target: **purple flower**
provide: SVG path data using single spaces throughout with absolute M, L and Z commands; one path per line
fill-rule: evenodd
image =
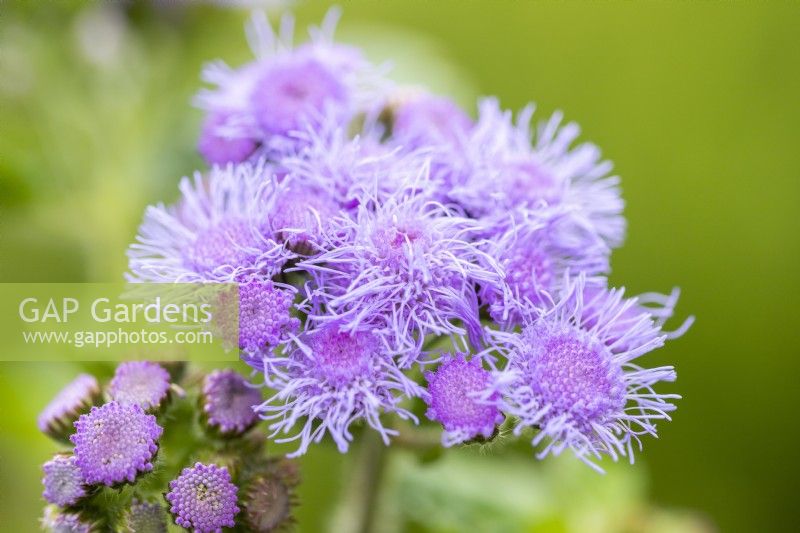
M 101 530 L 99 527 L 75 513 L 65 512 L 59 510 L 55 505 L 46 506 L 44 515 L 41 520 L 42 528 L 51 533 L 95 533 Z
M 161 365 L 146 361 L 132 361 L 121 363 L 117 368 L 114 376 L 109 385 L 108 391 L 111 398 L 121 404 L 136 404 L 147 410 L 153 408 L 157 408 L 166 397 L 170 387 L 170 375 Z
M 427 414 L 428 418 L 441 423 L 444 429 L 442 444 L 447 447 L 479 437 L 490 438 L 498 424 L 503 421 L 503 416 L 494 403 L 497 399 L 497 393 L 491 392 L 492 378 L 490 372 L 483 368 L 480 357 L 473 357 L 470 361 L 466 361 L 466 354 L 460 353 L 455 356 L 446 356 L 435 372 L 426 372 L 425 377 L 428 383 L 426 401 L 429 407 Z
M 495 228 L 496 233 L 486 240 L 483 248 L 487 254 L 496 259 L 503 271 L 503 284 L 492 283 L 481 286 L 479 294 L 481 303 L 488 305 L 491 317 L 499 324 L 520 324 L 533 310 L 547 308 L 557 296 L 567 273 L 585 275 L 592 285 L 604 285 L 604 278 L 599 277 L 608 272 L 610 250 L 603 241 L 589 229 L 576 227 L 574 218 L 567 216 L 554 216 L 547 220 L 526 220 L 524 215 L 518 215 L 519 220 L 512 219 L 517 213 L 511 213 L 512 221 L 508 228 Z
M 486 99 L 479 104 L 479 118 L 460 147 L 437 159 L 449 169 L 451 177 L 445 183 L 447 196 L 461 205 L 472 215 L 478 217 L 503 217 L 510 209 L 527 209 L 539 216 L 547 216 L 550 212 L 571 214 L 581 226 L 590 229 L 612 247 L 619 246 L 624 238 L 625 221 L 622 215 L 624 204 L 620 196 L 619 178 L 609 175 L 611 163 L 601 160 L 599 148 L 589 143 L 572 146 L 580 131 L 574 122 L 561 127 L 562 114 L 557 113 L 539 127 L 535 136 L 531 135 L 530 124 L 533 113 L 533 106 L 525 107 L 515 123 L 510 112 L 501 110 L 496 99 Z
M 123 530 L 138 533 L 167 533 L 167 517 L 164 507 L 158 503 L 141 501 L 134 499 L 124 516 L 124 522 L 127 529 Z
M 290 256 L 270 234 L 265 221 L 265 197 L 269 197 L 273 183 L 271 171 L 263 162 L 254 165 L 244 164 L 233 167 L 211 169 L 206 179 L 197 172 L 193 181 L 185 177 L 180 184 L 182 199 L 171 208 L 161 205 L 148 207 L 135 244 L 129 248 L 130 269 L 129 280 L 140 282 L 224 282 L 241 281 L 253 276 L 273 276 Z
M 392 133 L 393 141 L 407 148 L 415 148 L 447 145 L 451 147 L 456 147 L 462 145 L 473 125 L 473 121 L 465 112 L 449 99 L 424 93 L 407 97 L 395 106 L 392 123 Z
M 298 130 L 307 123 L 312 124 L 323 115 L 326 106 L 336 104 L 343 105 L 346 98 L 345 87 L 330 70 L 318 61 L 311 58 L 290 56 L 267 67 L 259 78 L 251 95 L 251 111 L 257 122 L 266 135 L 287 135 Z
M 125 481 L 133 482 L 138 474 L 152 470 L 153 466 L 152 461 L 158 449 L 157 442 L 163 431 L 156 421 L 155 416 L 146 414 L 139 405 L 123 405 L 117 402 L 111 402 L 99 407 L 93 407 L 89 414 L 83 415 L 75 423 L 76 433 L 69 438 L 75 446 L 74 451 L 76 462 L 87 484 L 102 483 L 109 486 Z
M 674 331 L 664 331 L 663 326 L 673 315 L 680 293 L 679 289 L 675 288 L 670 294 L 646 293 L 630 298 L 631 305 L 623 310 L 606 333 L 606 343 L 611 344 L 619 344 L 629 328 L 648 315 L 659 328 L 651 333 L 656 336 L 663 335 L 668 339 L 673 339 L 681 336 L 687 331 L 694 321 L 694 317 L 690 316 Z M 602 306 L 606 303 L 608 291 L 604 285 L 591 285 L 587 283 L 583 291 L 583 312 L 582 319 L 584 327 L 591 327 L 596 326 L 602 311 Z
M 75 457 L 71 455 L 58 455 L 43 464 L 44 477 L 42 481 L 44 486 L 43 497 L 49 502 L 64 507 L 72 505 L 86 495 L 86 487 L 81 473 L 76 463 Z
M 200 137 L 198 141 L 198 151 L 209 164 L 223 165 L 229 163 L 237 163 L 245 161 L 257 148 L 257 142 L 248 136 L 238 133 L 238 129 L 229 127 L 230 113 L 219 110 L 208 115 L 201 128 Z
M 621 317 L 637 302 L 623 299 L 621 290 L 606 290 L 594 298 L 593 325 L 585 322 L 584 281 L 579 278 L 567 284 L 558 304 L 525 327 L 504 370 L 497 375 L 495 388 L 502 394 L 501 407 L 508 414 L 517 418 L 516 435 L 528 427 L 539 428 L 532 442 L 534 446 L 545 445 L 537 457 L 560 453 L 568 448 L 593 468 L 602 471 L 593 461 L 605 453 L 615 460 L 620 456 L 627 456 L 632 463 L 634 443 L 641 447 L 640 434 L 656 435 L 656 420 L 670 420 L 668 413 L 676 408 L 671 402 L 680 396 L 656 393 L 652 388 L 657 382 L 675 380 L 674 368 L 668 366 L 646 369 L 632 362 L 638 357 L 663 345 L 665 337 L 649 313 L 641 312 L 636 320 L 626 320 L 624 331 L 619 328 Z M 620 336 L 615 342 L 609 339 L 609 333 Z
M 203 79 L 217 88 L 201 91 L 195 103 L 213 117 L 224 113 L 225 119 L 215 127 L 212 118 L 206 122 L 212 125 L 203 133 L 204 137 L 248 140 L 261 146 L 260 153 L 266 155 L 290 153 L 303 146 L 294 136 L 295 132 L 308 126 L 316 126 L 325 114 L 335 115 L 339 124 L 346 125 L 360 112 L 376 106 L 386 84 L 382 77 L 363 57 L 357 49 L 335 44 L 332 37 L 338 17 L 338 10 L 331 10 L 320 28 L 311 29 L 311 41 L 297 48 L 293 47 L 293 20 L 285 17 L 277 35 L 262 14 L 255 15 L 248 29 L 248 38 L 257 60 L 237 69 L 232 69 L 219 62 L 209 65 L 203 72 Z M 209 162 L 215 162 L 205 154 Z
M 290 249 L 300 254 L 309 255 L 315 252 L 333 217 L 337 215 L 339 207 L 332 197 L 325 191 L 303 183 L 297 180 L 288 180 L 274 193 L 268 212 L 269 227 L 279 242 L 285 242 Z
M 37 425 L 41 431 L 54 436 L 71 433 L 73 423 L 82 412 L 86 412 L 100 396 L 100 387 L 95 377 L 87 374 L 81 374 L 64 387 L 39 415 Z
M 291 432 L 299 423 L 300 431 L 291 437 L 281 438 L 277 442 L 300 441 L 299 448 L 289 456 L 296 456 L 305 453 L 311 443 L 320 442 L 326 433 L 331 435 L 340 452 L 346 452 L 353 437 L 348 428 L 354 422 L 361 420 L 380 433 L 385 442 L 396 432 L 383 426 L 380 417 L 382 412 L 394 413 L 401 418 L 416 420 L 412 414 L 398 405 L 403 398 L 421 396 L 424 392 L 398 368 L 394 361 L 394 354 L 388 351 L 378 336 L 366 330 L 343 331 L 336 322 L 325 324 L 301 337 L 287 355 L 265 358 L 265 385 L 278 392 L 256 409 L 263 418 L 271 422 L 272 437 Z
M 234 517 L 240 511 L 236 504 L 238 489 L 232 482 L 230 474 L 227 469 L 213 464 L 207 465 L 197 462 L 192 468 L 184 468 L 180 476 L 169 484 L 170 491 L 165 496 L 170 505 L 170 510 L 179 526 L 193 530 L 198 533 L 221 533 L 223 527 L 231 527 L 235 526 Z
M 295 136 L 304 147 L 303 151 L 280 158 L 280 166 L 290 178 L 289 187 L 307 195 L 313 192 L 312 197 L 320 196 L 333 199 L 340 209 L 328 210 L 327 215 L 335 215 L 340 210 L 351 212 L 363 202 L 376 201 L 381 202 L 404 191 L 433 192 L 433 186 L 427 173 L 429 165 L 430 153 L 426 149 L 403 151 L 393 145 L 381 143 L 382 126 L 369 121 L 355 138 L 333 116 L 327 115 L 318 127 L 305 128 Z
M 239 346 L 247 355 L 258 357 L 262 353 L 271 349 L 288 340 L 298 329 L 300 325 L 300 320 L 292 315 L 296 291 L 294 287 L 275 284 L 271 281 L 259 281 L 253 280 L 239 285 L 239 310 L 238 315 L 239 337 Z
M 254 410 L 264 400 L 259 389 L 250 386 L 241 375 L 232 370 L 216 370 L 204 377 L 203 386 L 202 405 L 209 426 L 216 428 L 223 434 L 241 434 L 254 425 L 258 418 Z
M 500 270 L 492 258 L 481 251 L 473 239 L 480 228 L 476 224 L 441 205 L 416 195 L 391 198 L 381 204 L 363 203 L 354 218 L 339 217 L 332 222 L 330 241 L 324 248 L 328 251 L 298 263 L 299 268 L 310 272 L 315 281 L 313 297 L 325 302 L 325 313 L 312 316 L 321 321 L 337 321 L 347 332 L 366 326 L 380 335 L 387 344 L 406 354 L 401 363 L 402 367 L 413 362 L 421 342 L 427 334 L 461 336 L 480 329 L 474 287 L 476 283 L 488 285 L 500 283 Z

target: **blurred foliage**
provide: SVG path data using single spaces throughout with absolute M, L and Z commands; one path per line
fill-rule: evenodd
M 661 440 L 649 440 L 637 466 L 617 465 L 600 477 L 569 458 L 537 464 L 524 443 L 482 453 L 469 449 L 452 452 L 425 466 L 403 453 L 389 463 L 386 497 L 380 503 L 386 531 L 694 531 L 715 523 L 724 531 L 781 531 L 800 521 L 794 495 L 800 470 L 794 447 L 800 432 L 788 410 L 796 404 L 795 379 L 800 369 L 800 332 L 794 296 L 800 294 L 799 179 L 800 5 L 790 2 L 737 3 L 425 2 L 351 0 L 342 2 L 345 15 L 338 35 L 361 46 L 377 61 L 393 60 L 399 80 L 425 83 L 471 107 L 477 94 L 497 94 L 505 106 L 515 109 L 534 99 L 545 114 L 562 107 L 615 162 L 622 177 L 631 232 L 627 244 L 613 256 L 614 280 L 636 292 L 683 287 L 682 312 L 697 314 L 699 320 L 689 335 L 648 358 L 647 364 L 676 363 L 680 377 L 675 389 L 684 396 L 674 422 L 661 427 Z M 190 106 L 203 62 L 218 57 L 237 65 L 249 57 L 242 31 L 247 12 L 213 5 L 172 2 L 4 2 L 0 7 L 0 279 L 4 281 L 117 281 L 127 265 L 124 254 L 147 203 L 174 200 L 178 178 L 201 166 L 193 147 L 201 114 Z M 0 522 L 4 529 L 30 531 L 41 509 L 39 465 L 54 449 L 35 429 L 35 414 L 79 368 L 66 364 L 5 364 L 0 367 Z M 358 459 L 323 445 L 303 459 L 301 531 L 325 531 Z M 297 3 L 298 29 L 321 19 L 326 3 Z

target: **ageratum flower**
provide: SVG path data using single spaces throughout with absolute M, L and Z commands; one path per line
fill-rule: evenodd
M 76 433 L 69 438 L 75 446 L 74 451 L 76 462 L 87 484 L 96 484 L 100 483 L 110 486 L 126 481 L 133 483 L 138 474 L 151 471 L 153 467 L 152 461 L 158 449 L 157 442 L 163 431 L 156 421 L 155 416 L 145 413 L 139 405 L 124 405 L 117 402 L 111 402 L 99 407 L 93 407 L 89 414 L 83 415 L 75 423 Z
M 274 348 L 287 341 L 299 328 L 300 320 L 292 315 L 297 290 L 291 286 L 275 283 L 270 280 L 266 281 L 253 280 L 240 284 L 238 288 L 239 300 L 238 318 L 239 336 L 239 348 L 244 351 L 247 359 L 253 358 L 256 363 L 261 354 Z
M 502 395 L 501 410 L 519 419 L 514 433 L 519 434 L 526 428 L 535 428 L 539 431 L 532 441 L 533 446 L 543 445 L 538 458 L 570 449 L 591 467 L 603 472 L 593 461 L 605 454 L 615 460 L 620 456 L 626 456 L 633 462 L 634 444 L 641 446 L 640 436 L 644 434 L 656 435 L 656 421 L 669 419 L 677 395 L 656 393 L 652 386 L 662 381 L 675 381 L 676 374 L 672 366 L 645 369 L 634 362 L 638 357 L 663 345 L 665 338 L 656 322 L 649 313 L 642 311 L 635 321 L 621 317 L 636 304 L 635 300 L 624 299 L 622 291 L 611 289 L 595 295 L 592 323 L 585 320 L 584 281 L 579 278 L 568 283 L 558 304 L 526 326 L 519 338 L 504 370 L 497 375 L 496 390 Z
M 447 447 L 479 437 L 490 438 L 498 425 L 504 418 L 495 404 L 498 394 L 491 391 L 492 376 L 482 365 L 480 357 L 473 357 L 468 362 L 464 353 L 459 353 L 454 356 L 446 355 L 435 372 L 426 372 L 425 377 L 428 383 L 426 401 L 429 407 L 427 414 L 428 418 L 441 423 L 443 427 L 442 444 Z
M 244 161 L 256 151 L 258 144 L 255 139 L 247 136 L 242 136 L 238 131 L 231 112 L 220 109 L 209 113 L 202 125 L 197 148 L 201 155 L 209 164 L 221 166 L 231 162 L 235 163 Z
M 393 196 L 372 208 L 365 203 L 360 206 L 355 217 L 339 217 L 332 221 L 331 235 L 325 252 L 298 263 L 298 268 L 310 272 L 315 281 L 314 296 L 324 302 L 326 312 L 313 317 L 321 321 L 336 321 L 347 332 L 367 327 L 380 335 L 388 346 L 404 353 L 401 366 L 413 363 L 425 335 L 463 335 L 480 330 L 474 287 L 476 283 L 487 285 L 500 284 L 500 271 L 494 260 L 482 251 L 473 239 L 480 228 L 475 222 L 419 195 Z
M 102 530 L 93 522 L 80 516 L 79 514 L 61 511 L 54 505 L 50 505 L 45 508 L 44 515 L 41 520 L 41 524 L 44 530 L 53 533 L 97 533 Z
M 108 389 L 109 397 L 121 404 L 136 404 L 146 410 L 158 407 L 167 396 L 170 386 L 170 375 L 160 364 L 146 361 L 131 361 L 122 363 L 116 368 L 115 374 L 110 383 Z
M 244 377 L 232 370 L 216 370 L 206 376 L 203 381 L 202 408 L 209 426 L 218 430 L 224 434 L 241 434 L 254 425 L 258 417 L 254 410 L 263 400 L 260 390 L 248 384 Z
M 352 423 L 361 420 L 378 432 L 386 443 L 397 432 L 384 426 L 380 419 L 381 413 L 393 413 L 402 418 L 416 421 L 415 416 L 399 405 L 403 398 L 422 396 L 423 391 L 398 368 L 394 359 L 395 354 L 388 351 L 378 336 L 367 330 L 361 329 L 344 331 L 337 322 L 328 322 L 301 336 L 287 354 L 265 359 L 265 385 L 277 392 L 257 409 L 262 418 L 271 422 L 272 437 L 291 432 L 299 425 L 301 429 L 295 435 L 277 439 L 277 442 L 299 441 L 299 447 L 290 457 L 304 454 L 311 443 L 319 442 L 328 433 L 334 441 L 340 452 L 346 452 L 353 437 L 349 429 Z
M 464 144 L 473 126 L 473 120 L 457 105 L 449 99 L 422 92 L 417 94 L 402 96 L 392 106 L 392 125 L 391 129 L 393 140 L 406 148 L 427 148 L 441 146 L 447 146 L 455 148 Z
M 481 303 L 487 305 L 491 316 L 498 323 L 504 325 L 521 323 L 533 310 L 547 308 L 558 295 L 567 273 L 586 275 L 591 285 L 603 286 L 605 282 L 601 276 L 608 272 L 610 250 L 602 240 L 589 229 L 576 227 L 575 218 L 568 216 L 554 216 L 548 219 L 528 220 L 525 213 L 511 213 L 506 227 L 498 226 L 491 238 L 487 238 L 483 247 L 487 254 L 496 259 L 503 271 L 503 284 L 492 283 L 481 286 L 479 293 Z
M 65 455 L 59 454 L 43 464 L 44 477 L 42 481 L 44 486 L 43 497 L 49 502 L 64 507 L 73 505 L 87 494 L 82 474 L 76 463 L 75 457 L 71 455 Z
M 444 204 L 453 201 L 449 193 L 456 187 L 461 185 L 465 182 L 470 171 L 469 159 L 464 152 L 474 124 L 472 119 L 453 102 L 448 99 L 417 90 L 402 88 L 389 97 L 388 105 L 383 115 L 389 124 L 391 133 L 385 146 L 395 150 L 404 155 L 422 155 L 428 160 L 429 174 L 426 178 L 426 186 L 433 190 L 427 194 Z
M 267 212 L 268 226 L 278 241 L 286 244 L 290 249 L 299 254 L 310 255 L 316 251 L 322 239 L 322 235 L 327 231 L 330 220 L 339 212 L 339 206 L 332 196 L 323 189 L 298 180 L 286 179 L 272 195 Z
M 199 533 L 221 533 L 223 527 L 231 527 L 235 526 L 234 517 L 239 511 L 237 500 L 238 488 L 232 483 L 230 474 L 226 468 L 211 464 L 207 465 L 197 462 L 192 468 L 184 468 L 180 476 L 169 483 L 170 490 L 165 497 L 170 505 L 170 511 L 175 517 L 176 524 Z
M 523 208 L 545 217 L 551 213 L 570 213 L 581 227 L 590 228 L 610 246 L 620 246 L 624 237 L 626 220 L 622 217 L 623 203 L 620 194 L 618 177 L 609 175 L 611 163 L 601 160 L 599 148 L 587 142 L 571 147 L 581 130 L 574 122 L 561 127 L 562 114 L 557 113 L 539 127 L 534 138 L 529 129 L 534 107 L 529 106 L 522 111 L 515 123 L 510 112 L 501 110 L 496 99 L 486 99 L 479 104 L 479 118 L 462 145 L 448 155 L 458 179 L 449 184 L 447 195 L 476 217 L 504 217 L 509 210 Z
M 66 385 L 44 409 L 39 416 L 37 424 L 39 429 L 43 432 L 54 437 L 68 436 L 72 431 L 72 424 L 82 413 L 87 411 L 100 398 L 100 387 L 95 377 L 87 374 L 80 374 L 73 381 Z
M 167 533 L 168 529 L 166 511 L 160 503 L 141 501 L 134 499 L 123 517 L 123 522 L 125 527 L 122 531 L 134 533 Z
M 270 168 L 261 162 L 213 169 L 206 176 L 196 173 L 193 181 L 185 177 L 180 184 L 182 197 L 178 203 L 169 207 L 162 205 L 148 207 L 135 243 L 129 249 L 129 280 L 137 282 L 224 282 L 243 281 L 255 276 L 271 277 L 278 271 L 290 255 L 271 235 L 265 221 L 264 202 L 271 192 L 273 182 Z
M 434 192 L 428 174 L 430 150 L 423 148 L 416 150 L 402 150 L 397 147 L 381 142 L 382 126 L 369 121 L 354 138 L 334 117 L 327 115 L 318 127 L 304 129 L 297 133 L 297 138 L 305 147 L 300 153 L 288 155 L 280 159 L 280 166 L 291 179 L 291 187 L 305 193 L 313 199 L 322 193 L 323 197 L 333 199 L 339 206 L 332 214 L 339 210 L 351 212 L 365 201 L 381 201 L 406 190 L 427 193 Z
M 673 339 L 682 336 L 694 322 L 694 317 L 690 316 L 674 331 L 663 331 L 663 326 L 674 314 L 680 293 L 679 289 L 675 288 L 670 294 L 650 293 L 641 294 L 629 299 L 633 303 L 616 318 L 613 325 L 607 332 L 607 343 L 612 344 L 617 343 L 625 334 L 630 326 L 643 319 L 643 315 L 648 315 L 660 329 L 654 330 L 653 335 L 665 335 L 667 339 Z M 583 324 L 590 327 L 596 325 L 603 306 L 607 302 L 605 285 L 591 285 L 587 283 L 583 292 Z
M 248 38 L 257 60 L 235 70 L 218 61 L 208 66 L 203 73 L 204 80 L 217 88 L 200 91 L 195 103 L 209 114 L 203 127 L 199 147 L 202 155 L 211 163 L 240 162 L 251 155 L 250 147 L 261 146 L 260 152 L 271 155 L 294 152 L 300 146 L 293 134 L 307 126 L 315 127 L 326 113 L 335 116 L 339 124 L 346 125 L 360 112 L 375 106 L 385 84 L 378 72 L 366 61 L 359 50 L 333 43 L 333 34 L 339 14 L 338 10 L 330 10 L 321 27 L 310 29 L 311 41 L 299 47 L 293 47 L 293 20 L 285 16 L 277 35 L 262 14 L 255 15 L 248 29 Z

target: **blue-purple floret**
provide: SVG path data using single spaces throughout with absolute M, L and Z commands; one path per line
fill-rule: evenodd
M 167 396 L 170 386 L 170 377 L 166 369 L 157 363 L 146 361 L 132 361 L 120 364 L 117 368 L 108 388 L 108 392 L 111 398 L 121 404 L 136 404 L 146 410 L 158 407 Z
M 360 50 L 332 42 L 338 15 L 337 10 L 331 10 L 321 26 L 310 30 L 312 42 L 294 47 L 292 31 L 293 21 L 289 18 L 284 19 L 277 33 L 263 16 L 255 15 L 248 29 L 248 37 L 256 60 L 234 69 L 220 62 L 211 63 L 204 69 L 203 79 L 214 87 L 200 91 L 196 100 L 196 105 L 208 114 L 199 143 L 200 152 L 210 164 L 243 161 L 254 153 L 273 157 L 293 153 L 305 146 L 295 133 L 308 127 L 318 127 L 324 116 L 333 116 L 338 124 L 345 126 L 360 113 L 370 112 L 376 107 L 387 84 L 378 70 L 366 60 Z
M 365 327 L 375 332 L 392 348 L 405 353 L 400 359 L 402 367 L 413 363 L 426 335 L 466 335 L 469 329 L 480 329 L 479 319 L 474 290 L 476 285 L 501 285 L 501 271 L 493 258 L 482 251 L 477 235 L 480 229 L 475 222 L 440 204 L 412 194 L 394 197 L 373 208 L 365 201 L 353 217 L 339 217 L 332 222 L 331 241 L 326 251 L 299 263 L 299 267 L 309 272 L 315 283 L 314 297 L 325 303 L 325 313 L 313 317 L 321 321 L 336 321 L 346 332 Z
M 496 260 L 503 273 L 502 283 L 485 284 L 480 287 L 479 296 L 481 304 L 485 305 L 492 319 L 500 325 L 518 325 L 534 313 L 547 309 L 557 300 L 567 274 L 580 273 L 589 279 L 589 285 L 605 285 L 604 276 L 609 270 L 610 249 L 596 234 L 578 226 L 571 216 L 554 216 L 548 219 L 529 218 L 518 211 L 512 211 L 507 223 L 493 226 L 493 235 L 485 240 L 483 247 L 487 254 Z
M 196 173 L 193 179 L 185 178 L 180 183 L 181 199 L 173 206 L 156 205 L 147 209 L 135 243 L 128 250 L 130 272 L 127 279 L 134 282 L 167 283 L 218 282 L 237 282 L 274 275 L 292 255 L 277 241 L 268 226 L 266 219 L 267 202 L 274 189 L 274 168 L 262 162 L 222 168 L 216 167 L 206 174 Z
M 198 462 L 192 467 L 184 468 L 181 474 L 168 485 L 170 489 L 165 497 L 170 506 L 170 510 L 179 526 L 198 533 L 221 533 L 222 528 L 234 527 L 235 523 L 235 516 L 239 511 L 237 504 L 238 489 L 232 482 L 230 474 L 226 467 L 221 467 L 214 464 L 203 464 Z
M 43 410 L 38 417 L 37 424 L 40 430 L 44 432 L 56 427 L 71 423 L 83 411 L 88 409 L 99 395 L 100 389 L 97 379 L 89 374 L 80 374 L 60 391 Z
M 138 475 L 152 470 L 154 457 L 158 449 L 158 441 L 163 431 L 156 421 L 155 416 L 145 413 L 139 405 L 133 404 L 124 405 L 113 401 L 100 407 L 93 407 L 90 413 L 81 416 L 75 423 L 75 432 L 70 438 L 73 444 L 76 462 L 87 484 L 103 484 L 110 486 L 125 482 L 134 482 Z
M 505 369 L 497 373 L 495 389 L 501 396 L 501 409 L 517 419 L 516 434 L 531 426 L 539 429 L 532 443 L 540 448 L 538 456 L 556 455 L 568 448 L 593 468 L 599 469 L 595 462 L 605 454 L 615 460 L 622 455 L 633 462 L 634 447 L 641 447 L 640 436 L 646 434 L 656 436 L 656 422 L 669 419 L 678 395 L 657 393 L 652 387 L 660 382 L 672 382 L 677 377 L 672 366 L 645 369 L 635 363 L 637 358 L 663 345 L 666 336 L 650 313 L 637 308 L 637 299 L 625 299 L 621 291 L 612 289 L 595 292 L 589 308 L 584 300 L 585 288 L 583 278 L 567 283 L 558 305 L 526 325 L 514 341 L 515 346 Z
M 206 376 L 203 382 L 202 407 L 209 425 L 224 434 L 235 434 L 244 432 L 254 424 L 258 418 L 254 410 L 263 400 L 260 388 L 255 387 L 248 383 L 244 377 L 231 369 L 216 370 Z
M 444 429 L 442 440 L 443 446 L 449 446 L 480 437 L 487 439 L 491 437 L 499 423 L 504 419 L 496 404 L 499 395 L 491 390 L 492 376 L 483 366 L 480 357 L 473 357 L 468 360 L 466 354 L 461 353 L 454 356 L 446 355 L 435 371 L 424 373 L 428 384 L 426 399 L 428 406 L 427 417 L 441 423 Z
M 87 494 L 84 479 L 73 455 L 64 455 L 60 454 L 43 464 L 44 477 L 42 481 L 44 487 L 43 496 L 46 501 L 64 507 L 73 505 Z
M 293 286 L 279 286 L 270 280 L 264 281 L 252 280 L 239 285 L 239 311 L 238 316 L 239 338 L 239 347 L 249 356 L 257 356 L 280 345 L 296 333 L 300 325 L 300 321 L 293 313 L 296 290 Z
M 354 422 L 362 421 L 379 433 L 386 443 L 397 432 L 386 427 L 381 420 L 382 413 L 392 413 L 403 419 L 416 420 L 413 414 L 400 405 L 402 399 L 421 396 L 423 390 L 402 372 L 395 362 L 394 354 L 388 350 L 379 337 L 368 330 L 344 331 L 339 323 L 330 322 L 304 334 L 286 355 L 265 359 L 265 381 L 268 387 L 278 391 L 257 409 L 262 418 L 270 422 L 270 429 L 279 442 L 298 441 L 298 449 L 290 455 L 295 456 L 306 452 L 310 444 L 318 442 L 328 433 L 340 451 L 346 452 L 353 438 L 349 428 Z M 287 437 L 281 435 L 294 433 Z

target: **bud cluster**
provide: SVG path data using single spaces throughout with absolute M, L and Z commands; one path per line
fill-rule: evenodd
M 56 396 L 39 418 L 42 431 L 63 443 L 65 435 L 73 446 L 60 451 L 43 465 L 43 498 L 48 502 L 41 523 L 46 531 L 93 533 L 112 531 L 144 533 L 166 533 L 169 522 L 195 532 L 203 533 L 241 526 L 245 531 L 264 532 L 281 531 L 293 522 L 292 509 L 298 502 L 293 490 L 298 482 L 297 467 L 287 460 L 268 457 L 263 436 L 251 431 L 258 420 L 253 408 L 261 402 L 261 391 L 232 369 L 216 370 L 206 375 L 167 364 L 139 361 L 120 363 L 108 384 L 84 373 Z

